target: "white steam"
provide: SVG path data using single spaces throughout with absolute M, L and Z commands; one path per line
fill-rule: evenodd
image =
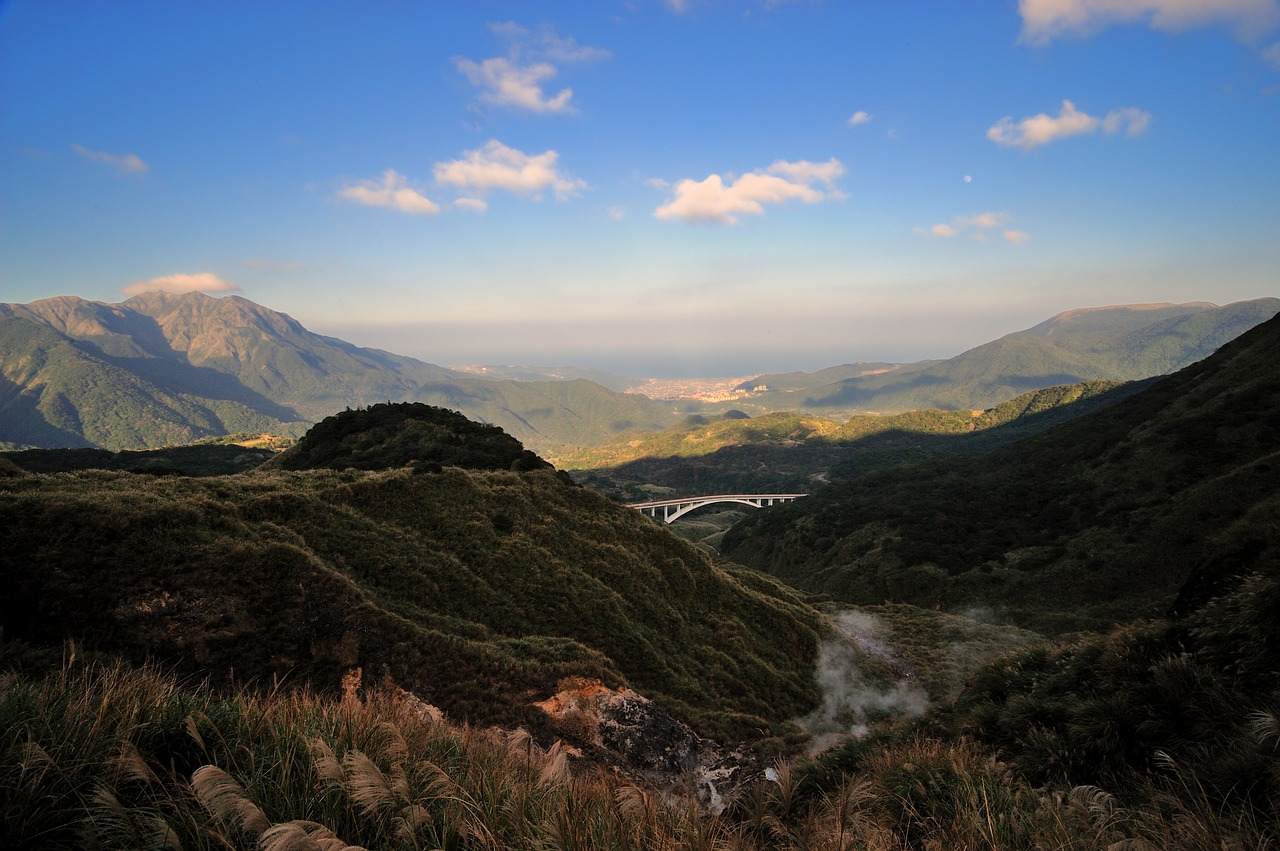
M 923 689 L 913 679 L 909 666 L 880 636 L 881 630 L 877 619 L 863 612 L 849 611 L 841 614 L 833 621 L 834 635 L 820 645 L 816 673 L 823 695 L 821 706 L 797 723 L 812 736 L 811 753 L 823 750 L 847 736 L 861 737 L 867 734 L 869 718 L 876 715 L 895 714 L 916 717 L 927 712 L 928 700 Z M 868 682 L 861 671 L 868 658 L 878 660 L 889 667 L 898 680 L 888 687 Z

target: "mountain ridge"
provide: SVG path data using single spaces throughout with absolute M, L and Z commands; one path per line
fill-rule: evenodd
M 1220 306 L 1205 302 L 1105 306 L 1066 310 L 1028 329 L 1007 334 L 948 359 L 884 365 L 882 370 L 862 375 L 847 375 L 825 384 L 798 376 L 762 395 L 769 405 L 813 412 L 824 410 L 846 413 L 896 413 L 920 409 L 959 410 L 989 408 L 1021 394 L 1050 386 L 1098 380 L 1129 381 L 1172 372 L 1205 357 L 1228 341 L 1280 312 L 1280 298 L 1259 298 Z M 787 374 L 768 377 L 774 382 L 788 378 Z M 748 390 L 754 381 L 739 386 Z M 801 376 L 821 376 L 825 371 Z
M 158 447 L 240 432 L 269 432 L 297 438 L 311 424 L 344 408 L 408 400 L 455 409 L 471 418 L 498 425 L 532 449 L 547 454 L 614 441 L 626 434 L 663 429 L 679 421 L 679 406 L 602 386 L 586 377 L 607 378 L 616 388 L 621 378 L 577 369 L 541 370 L 551 380 L 515 381 L 511 376 L 538 377 L 539 370 L 510 368 L 479 376 L 311 332 L 293 318 L 239 296 L 151 292 L 114 305 L 65 295 L 24 305 L 0 304 L 0 447 L 96 447 L 114 450 Z M 763 412 L 793 411 L 830 417 L 842 412 L 985 409 L 1032 390 L 1092 380 L 1126 380 L 1162 373 L 1204 354 L 1280 310 L 1279 299 L 1259 299 L 1216 308 L 1207 304 L 1115 306 L 1068 311 L 1025 331 L 1008 335 L 948 360 L 898 364 L 871 362 L 827 368 L 818 372 L 769 375 L 739 385 L 746 398 L 729 402 Z

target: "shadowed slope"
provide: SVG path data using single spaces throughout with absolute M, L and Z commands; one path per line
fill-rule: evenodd
M 1077 420 L 1037 437 L 973 459 L 938 460 L 903 470 L 876 473 L 824 489 L 802 502 L 750 517 L 725 536 L 724 551 L 733 558 L 768 570 L 798 586 L 857 602 L 899 601 L 956 607 L 981 604 L 1004 609 L 1020 623 L 1051 631 L 1104 625 L 1166 610 L 1194 569 L 1234 546 L 1245 563 L 1275 554 L 1276 534 L 1265 521 L 1280 489 L 1280 320 L 1273 319 L 1194 365 L 1107 410 Z

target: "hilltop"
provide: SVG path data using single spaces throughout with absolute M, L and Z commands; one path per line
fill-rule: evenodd
M 975 605 L 990 606 L 1022 625 L 1050 632 L 1097 627 L 1163 614 L 1183 591 L 1201 601 L 1222 589 L 1213 578 L 1241 574 L 1275 555 L 1280 466 L 1276 465 L 1280 413 L 1280 319 L 1273 319 L 1223 347 L 1215 354 L 1114 405 L 1024 441 L 979 456 L 937 459 L 905 468 L 876 472 L 827 487 L 792 505 L 750 517 L 729 532 L 722 543 L 727 556 L 782 577 L 794 586 L 855 603 L 895 600 L 956 610 Z
M 355 411 L 349 410 L 327 418 L 316 424 L 293 446 L 268 461 L 266 465 L 287 470 L 322 469 L 380 470 L 411 466 L 415 469 L 440 471 L 443 465 L 467 469 L 524 471 L 552 468 L 549 464 L 498 427 L 475 422 L 456 412 L 419 403 L 386 403 Z

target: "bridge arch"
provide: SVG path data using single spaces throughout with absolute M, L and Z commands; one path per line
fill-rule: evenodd
M 734 503 L 759 508 L 781 503 L 791 502 L 808 494 L 723 494 L 715 495 L 679 498 L 666 500 L 657 500 L 628 504 L 629 507 L 639 510 L 649 516 L 668 524 L 701 507 L 719 503 Z

